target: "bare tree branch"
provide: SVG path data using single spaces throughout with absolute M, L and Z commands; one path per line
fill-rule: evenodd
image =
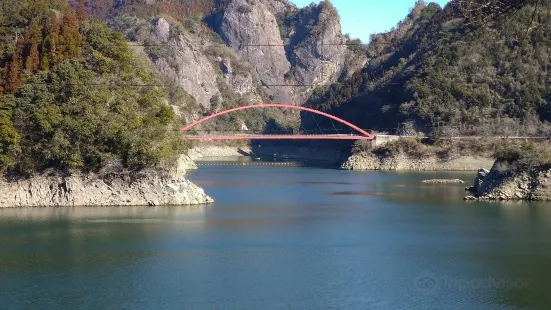
M 530 30 L 531 30 L 540 5 L 541 0 L 456 0 L 452 3 L 464 19 L 467 21 L 467 25 L 476 29 L 477 29 L 491 22 L 501 20 L 505 20 L 512 14 L 517 12 L 527 5 L 534 5 L 534 8 L 530 22 L 527 26 L 525 38 L 527 38 Z
M 535 7 L 531 17 L 530 22 L 526 30 L 525 37 L 524 35 L 524 40 L 528 38 L 529 33 L 532 28 L 532 26 L 534 22 L 536 16 L 539 11 L 540 4 L 540 0 L 536 0 L 535 5 Z

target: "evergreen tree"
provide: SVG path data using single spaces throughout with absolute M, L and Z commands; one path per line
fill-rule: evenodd
M 40 59 L 40 69 L 42 70 L 46 70 L 50 69 L 50 60 L 51 56 L 49 52 L 49 45 L 51 44 L 51 40 L 48 36 L 43 41 L 40 50 L 42 51 L 41 53 L 42 57 Z
M 19 149 L 20 135 L 14 127 L 11 120 L 11 116 L 13 107 L 9 99 L 14 98 L 10 96 L 6 96 L 4 97 L 0 97 L 0 174 L 3 173 L 6 168 L 8 168 L 14 164 L 13 156 Z

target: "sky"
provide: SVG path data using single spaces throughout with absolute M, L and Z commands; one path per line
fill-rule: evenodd
M 415 0 L 330 0 L 338 10 L 341 17 L 341 24 L 343 29 L 343 33 L 349 33 L 352 38 L 359 38 L 365 43 L 369 42 L 370 34 L 384 32 L 389 30 L 405 17 L 416 2 Z M 290 0 L 299 7 L 303 7 L 308 5 L 313 2 L 317 3 L 321 0 Z M 443 7 L 449 0 L 434 0 L 426 2 L 437 2 Z

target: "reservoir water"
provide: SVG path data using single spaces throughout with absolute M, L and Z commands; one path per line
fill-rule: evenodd
M 40 208 L 0 209 L 0 309 L 551 309 L 551 203 L 467 203 L 462 200 L 465 185 L 423 185 L 420 180 L 432 178 L 460 178 L 470 182 L 475 173 L 416 173 L 356 172 L 300 167 L 217 167 L 206 166 L 190 173 L 190 179 L 205 189 L 217 202 L 207 206 L 183 207 Z

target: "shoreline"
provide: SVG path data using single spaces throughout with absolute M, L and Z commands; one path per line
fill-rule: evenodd
M 71 171 L 64 175 L 52 171 L 39 174 L 23 180 L 13 181 L 0 180 L 0 208 L 21 207 L 64 207 L 87 206 L 154 206 L 185 205 L 200 205 L 215 202 L 212 198 L 205 194 L 204 190 L 185 178 L 186 170 L 197 169 L 195 165 L 188 156 L 183 155 L 179 158 L 177 167 L 170 171 L 156 170 L 143 170 L 133 174 L 117 173 L 102 176 L 94 173 L 83 173 L 79 171 Z
M 475 181 L 475 190 L 472 196 L 467 196 L 465 200 L 551 200 L 551 194 L 547 190 L 547 179 L 551 177 L 551 171 L 543 171 L 535 178 L 525 174 L 500 176 L 494 171 L 496 166 L 492 158 L 484 156 L 458 155 L 450 158 L 441 158 L 433 154 L 415 157 L 402 154 L 382 156 L 369 152 L 363 152 L 351 155 L 339 149 L 307 147 L 274 146 L 253 148 L 249 147 L 223 146 L 199 146 L 190 150 L 188 155 L 181 155 L 176 169 L 169 171 L 151 170 L 143 171 L 136 175 L 116 174 L 107 178 L 96 174 L 73 171 L 66 175 L 43 173 L 24 180 L 8 182 L 0 179 L 0 208 L 13 207 L 52 207 L 95 206 L 142 206 L 197 205 L 212 203 L 213 199 L 208 196 L 205 191 L 185 178 L 186 170 L 197 169 L 197 163 L 204 165 L 210 161 L 226 161 L 228 165 L 240 165 L 275 166 L 314 166 L 330 169 L 338 169 L 356 171 L 439 172 L 464 172 L 477 171 L 481 167 L 493 167 L 491 171 L 486 170 L 489 177 L 483 179 L 479 174 Z M 249 158 L 252 160 L 243 162 L 241 158 Z M 544 185 L 536 188 L 530 184 Z
M 346 161 L 342 163 L 341 168 L 345 170 L 364 171 L 477 171 L 479 167 L 489 166 L 493 165 L 494 159 L 487 156 L 460 155 L 448 158 L 441 158 L 433 154 L 421 157 L 408 156 L 402 154 L 394 156 L 380 156 L 370 153 L 363 152 L 358 154 L 351 155 Z
M 190 150 L 190 158 L 195 161 L 208 161 L 212 159 L 223 161 L 227 158 L 255 157 L 261 160 L 273 158 L 280 161 L 301 161 L 306 165 L 322 166 L 345 170 L 362 171 L 470 171 L 476 171 L 481 167 L 491 167 L 495 160 L 488 156 L 474 156 L 468 155 L 449 158 L 440 158 L 435 155 L 431 155 L 419 158 L 404 155 L 392 156 L 377 156 L 371 153 L 364 152 L 352 155 L 339 149 L 298 147 L 284 147 L 272 146 L 253 150 L 249 147 L 221 146 L 199 146 Z

